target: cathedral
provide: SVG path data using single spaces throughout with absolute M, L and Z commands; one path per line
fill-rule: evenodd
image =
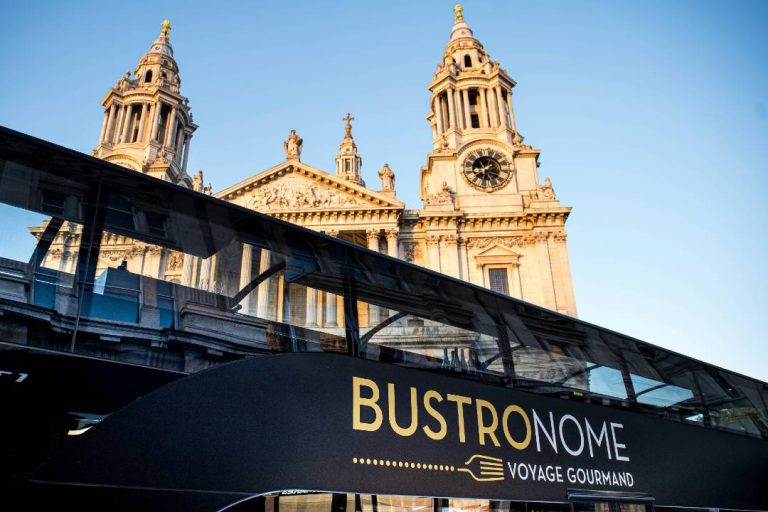
M 164 21 L 161 32 L 132 73 L 126 73 L 102 100 L 105 109 L 100 138 L 94 156 L 312 229 L 568 315 L 577 316 L 566 242 L 565 222 L 572 209 L 559 203 L 550 179 L 541 179 L 538 172 L 540 150 L 526 144 L 516 125 L 512 99 L 515 82 L 497 60 L 492 60 L 466 21 L 460 6 L 456 6 L 454 23 L 440 62 L 428 85 L 430 93 L 428 119 L 433 147 L 420 171 L 421 208 L 411 209 L 397 199 L 395 172 L 385 163 L 379 172 L 380 185 L 369 189 L 361 175 L 362 159 L 353 135 L 352 116 L 348 113 L 332 173 L 301 161 L 303 140 L 293 129 L 284 143 L 285 160 L 245 180 L 217 191 L 203 181 L 202 170 L 190 177 L 187 168 L 191 139 L 196 128 L 188 99 L 181 94 L 181 82 L 170 39 L 170 22 Z M 224 290 L 212 262 L 195 262 L 180 255 L 168 254 L 157 263 L 155 277 L 213 291 Z M 134 265 L 130 240 L 104 240 L 130 269 Z M 242 268 L 259 267 L 250 252 L 241 251 Z M 323 306 L 306 301 L 307 318 L 314 317 Z

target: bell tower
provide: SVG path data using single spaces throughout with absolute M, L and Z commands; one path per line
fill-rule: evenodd
M 94 156 L 183 186 L 192 187 L 192 180 L 186 171 L 191 138 L 197 126 L 193 122 L 188 99 L 180 94 L 179 68 L 173 56 L 173 51 L 170 41 L 170 21 L 164 20 L 161 33 L 141 59 L 133 72 L 128 71 L 106 95 L 102 101 L 105 111 L 99 143 L 93 152 Z
M 431 93 L 428 119 L 432 130 L 433 149 L 428 158 L 428 165 L 422 169 L 421 184 L 421 196 L 428 208 L 442 202 L 439 194 L 450 198 L 456 207 L 469 212 L 485 213 L 523 209 L 524 197 L 538 190 L 537 168 L 539 151 L 523 144 L 523 138 L 517 130 L 512 103 L 512 91 L 516 83 L 498 61 L 492 60 L 467 23 L 461 6 L 457 4 L 449 40 L 428 88 Z
M 352 130 L 351 121 L 355 119 L 348 113 L 342 120 L 346 121 L 345 128 L 345 134 L 340 145 L 340 151 L 336 158 L 336 174 L 340 177 L 359 185 L 366 186 L 361 176 L 361 172 L 362 160 L 357 151 L 357 147 L 351 132 Z
M 573 316 L 577 315 L 567 252 L 565 222 L 572 208 L 560 205 L 549 177 L 541 184 L 538 173 L 540 151 L 525 143 L 517 128 L 512 102 L 512 92 L 516 83 L 499 63 L 491 58 L 466 21 L 461 5 L 454 8 L 454 22 L 442 58 L 428 86 L 430 93 L 430 111 L 426 117 L 431 126 L 433 146 L 421 171 L 420 195 L 424 205 L 412 222 L 414 233 L 403 236 L 403 244 L 414 259 L 428 267 L 471 282 Z
M 512 103 L 512 89 L 516 84 L 500 66 L 498 61 L 493 61 L 480 42 L 475 38 L 472 30 L 465 21 L 461 4 L 455 7 L 455 21 L 443 57 L 428 87 L 431 92 L 430 112 L 427 117 L 433 130 L 433 144 L 435 149 L 448 148 L 457 149 L 471 140 L 479 138 L 491 138 L 511 145 L 523 141 L 516 131 Z

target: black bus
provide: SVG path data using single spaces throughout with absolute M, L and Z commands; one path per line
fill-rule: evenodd
M 0 127 L 0 484 L 4 510 L 36 510 L 43 506 L 77 510 L 147 510 L 296 512 L 555 511 L 631 512 L 679 509 L 768 510 L 768 387 L 764 383 L 570 317 L 565 316 L 118 166 Z

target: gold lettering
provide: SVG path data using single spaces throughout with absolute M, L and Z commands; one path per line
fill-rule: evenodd
M 418 415 L 417 392 L 416 388 L 412 387 L 410 389 L 411 416 L 411 424 L 406 428 L 401 427 L 397 424 L 395 410 L 395 385 L 391 383 L 388 383 L 388 401 L 389 423 L 394 432 L 399 435 L 407 437 L 413 435 L 417 429 L 418 425 Z
M 376 431 L 381 427 L 383 420 L 383 415 L 380 407 L 377 403 L 379 398 L 379 389 L 377 384 L 373 381 L 368 379 L 357 377 L 353 377 L 353 430 Z M 370 423 L 365 423 L 361 421 L 361 407 L 367 407 L 372 409 L 374 413 L 374 420 Z M 368 399 L 361 396 L 361 390 L 364 385 L 371 390 L 371 395 Z
M 509 405 L 504 411 L 502 417 L 502 424 L 504 435 L 512 447 L 518 450 L 523 450 L 529 446 L 532 436 L 530 419 L 523 409 L 517 405 Z M 515 441 L 509 431 L 508 422 L 509 416 L 513 413 L 518 413 L 524 421 L 526 433 L 524 439 L 521 441 Z
M 464 444 L 466 440 L 465 434 L 464 415 L 464 406 L 472 403 L 472 399 L 468 397 L 459 395 L 448 394 L 446 398 L 449 401 L 455 402 L 457 406 L 457 412 L 459 431 L 459 441 Z
M 488 435 L 491 439 L 496 447 L 500 447 L 500 444 L 496 436 L 495 432 L 498 426 L 498 418 L 497 413 L 493 405 L 488 401 L 477 399 L 476 402 L 476 407 L 479 441 L 480 445 L 485 445 L 485 435 Z M 483 409 L 489 410 L 491 412 L 492 422 L 490 425 L 483 425 Z
M 424 395 L 423 400 L 425 411 L 431 416 L 440 424 L 440 429 L 436 433 L 428 426 L 424 426 L 423 430 L 428 437 L 437 441 L 444 439 L 447 433 L 447 425 L 443 415 L 433 408 L 429 400 L 435 399 L 438 403 L 443 401 L 442 396 L 437 392 L 429 389 Z

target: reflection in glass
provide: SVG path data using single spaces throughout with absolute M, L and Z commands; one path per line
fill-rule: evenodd
M 363 233 L 341 232 L 342 242 L 140 175 L 2 130 L 6 145 L 21 148 L 0 160 L 0 293 L 1 343 L 43 348 L 188 373 L 249 356 L 292 351 L 334 351 L 521 389 L 615 407 L 629 407 L 643 414 L 751 435 L 768 437 L 768 409 L 765 385 L 612 332 L 390 259 L 354 245 L 367 243 Z

